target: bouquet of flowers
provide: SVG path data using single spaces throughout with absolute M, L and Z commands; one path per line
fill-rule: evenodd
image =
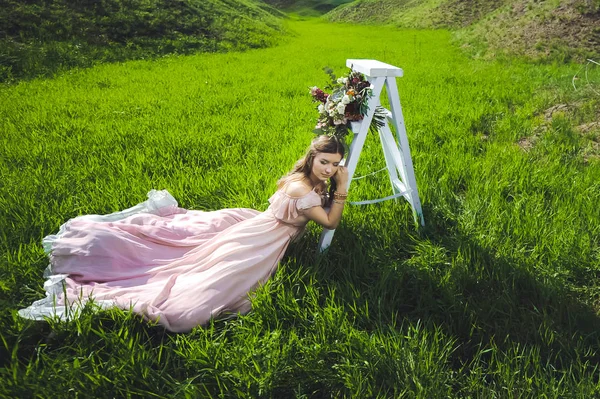
M 330 95 L 316 86 L 309 88 L 314 102 L 318 102 L 319 117 L 314 130 L 315 134 L 326 134 L 335 135 L 342 138 L 347 134 L 350 127 L 350 122 L 362 120 L 368 109 L 368 99 L 372 94 L 373 87 L 364 75 L 351 69 L 346 76 L 337 79 L 330 68 L 325 68 L 325 72 L 331 77 L 331 83 L 324 88 L 332 90 Z M 385 111 L 379 106 L 374 115 L 370 128 L 375 130 L 384 125 Z

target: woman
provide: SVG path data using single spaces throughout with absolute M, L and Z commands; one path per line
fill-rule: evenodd
M 48 278 L 44 286 L 47 297 L 18 312 L 22 317 L 39 320 L 54 315 L 65 318 L 89 298 L 102 307 L 116 306 L 134 311 L 174 332 L 185 332 L 224 312 L 246 312 L 251 309 L 247 294 L 267 280 L 277 267 L 290 241 L 300 233 L 308 221 L 312 220 L 329 229 L 334 229 L 340 221 L 346 196 L 347 170 L 339 164 L 344 155 L 344 147 L 336 137 L 319 136 L 289 174 L 278 181 L 278 191 L 269 199 L 270 205 L 265 212 L 239 208 L 207 212 L 181 209 L 167 191 L 150 191 L 148 200 L 129 209 L 108 215 L 87 215 L 74 218 L 63 225 L 58 233 L 43 239 L 44 250 L 49 254 L 50 264 L 45 274 Z M 331 179 L 330 195 L 326 195 L 327 182 Z M 331 205 L 327 213 L 322 205 Z

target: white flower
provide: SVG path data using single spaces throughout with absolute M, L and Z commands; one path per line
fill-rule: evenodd
M 338 112 L 338 113 L 343 115 L 345 113 L 345 109 L 346 107 L 344 103 L 342 102 L 343 103 L 339 103 L 336 108 Z
M 338 78 L 337 81 L 337 83 L 341 84 L 346 83 L 342 80 L 345 78 Z
M 325 105 L 321 103 L 320 105 L 319 103 L 318 109 L 319 113 L 324 113 L 325 111 Z
M 342 78 L 342 83 L 345 84 L 348 82 L 348 78 L 347 77 L 343 77 L 345 78 Z
M 342 103 L 347 105 L 348 104 L 352 101 L 351 100 L 350 96 L 346 95 L 344 95 L 341 101 Z
M 333 108 L 328 111 L 329 116 L 334 117 L 336 112 L 335 108 Z

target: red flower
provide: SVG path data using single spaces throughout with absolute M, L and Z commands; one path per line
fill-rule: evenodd
M 314 89 L 313 95 L 314 99 L 323 103 L 325 103 L 329 94 L 328 94 L 324 92 L 320 89 L 316 89 L 315 91 Z

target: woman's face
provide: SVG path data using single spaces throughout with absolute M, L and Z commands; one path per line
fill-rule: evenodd
M 324 182 L 330 178 L 337 172 L 342 156 L 336 153 L 335 154 L 327 153 L 317 153 L 314 158 L 311 173 L 313 178 L 317 179 Z

